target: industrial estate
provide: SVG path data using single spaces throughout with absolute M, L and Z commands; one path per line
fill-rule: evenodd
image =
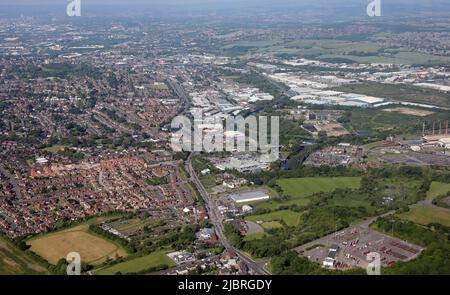
M 157 4 L 124 11 L 113 5 L 111 15 L 98 16 L 92 6 L 83 6 L 82 16 L 67 17 L 65 7 L 49 5 L 47 12 L 35 12 L 32 5 L 0 8 L 0 274 L 67 274 L 72 262 L 67 255 L 75 252 L 81 257 L 81 275 L 114 275 L 137 274 L 166 275 L 272 275 L 365 274 L 377 255 L 382 274 L 426 275 L 450 273 L 450 5 L 426 7 L 412 15 L 388 5 L 380 19 L 366 16 L 364 5 L 343 9 L 336 6 L 331 16 L 302 4 L 254 9 L 244 2 L 228 8 L 202 7 L 183 3 L 177 8 Z M 226 119 L 238 117 L 244 120 L 275 118 L 279 124 L 278 142 L 269 144 L 279 157 L 265 159 L 260 142 L 255 150 L 234 148 L 234 141 L 250 145 L 251 126 L 224 131 Z M 233 148 L 204 151 L 172 148 L 174 140 L 190 144 L 198 139 L 185 136 L 172 123 L 176 116 L 186 117 L 201 137 Z M 275 136 L 274 128 L 268 128 L 267 137 Z M 297 19 L 306 10 L 309 17 Z

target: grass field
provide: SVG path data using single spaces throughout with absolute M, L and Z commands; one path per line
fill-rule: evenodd
M 317 192 L 330 192 L 338 188 L 350 188 L 354 189 L 359 188 L 361 179 L 360 177 L 309 177 L 305 178 L 301 178 L 283 179 L 277 180 L 277 184 L 281 187 L 284 192 L 285 193 L 294 198 L 300 198 L 304 197 L 309 196 Z
M 265 214 L 259 215 L 254 215 L 248 216 L 244 219 L 255 222 L 259 221 L 268 222 L 282 220 L 289 226 L 295 226 L 299 224 L 301 213 L 299 213 L 289 210 L 279 210 L 281 211 L 277 211 Z
M 419 224 L 426 225 L 433 223 L 439 223 L 446 226 L 450 227 L 450 210 L 437 207 L 432 207 L 420 206 L 415 208 L 410 211 L 399 215 L 401 218 L 409 220 Z
M 309 204 L 310 202 L 309 196 L 315 193 L 322 192 L 331 192 L 338 188 L 353 188 L 351 189 L 359 188 L 361 179 L 360 177 L 309 177 L 307 178 L 293 178 L 277 180 L 277 185 L 280 186 L 284 193 L 290 196 L 292 199 L 284 200 L 271 200 L 255 204 L 256 207 L 260 209 L 266 209 L 275 210 L 281 206 L 288 206 L 293 205 L 304 206 Z
M 283 226 L 280 222 L 276 221 L 267 221 L 269 222 L 265 222 L 262 224 L 260 225 L 265 229 L 271 229 L 282 228 Z
M 32 251 L 45 259 L 52 264 L 56 264 L 60 258 L 65 258 L 69 252 L 78 252 L 80 255 L 83 262 L 94 264 L 98 264 L 106 260 L 107 257 L 114 258 L 116 254 L 122 257 L 127 256 L 127 252 L 122 247 L 115 243 L 93 234 L 89 233 L 89 224 L 83 224 L 78 226 L 65 230 L 36 237 L 29 240 L 27 242 L 31 247 L 31 251 Z
M 429 200 L 433 200 L 437 197 L 441 195 L 443 195 L 450 191 L 450 183 L 434 182 L 432 182 L 429 190 L 427 193 L 427 199 Z
M 14 245 L 0 237 L 0 275 L 8 275 L 29 274 L 46 273 L 46 269 L 42 266 L 36 262 L 24 252 L 16 248 Z
M 44 150 L 54 154 L 56 154 L 60 151 L 65 149 L 65 146 L 59 145 L 54 145 L 52 146 L 44 149 Z
M 175 264 L 166 254 L 169 250 L 162 250 L 150 254 L 146 256 L 140 257 L 127 261 L 114 265 L 110 267 L 103 268 L 93 272 L 98 275 L 111 275 L 121 272 L 122 274 L 139 272 L 154 267 L 165 264 L 170 267 L 175 266 Z
M 409 126 L 416 125 L 419 129 L 422 120 L 415 116 L 393 113 L 385 112 L 379 109 L 356 109 L 352 111 L 352 115 L 350 123 L 345 124 L 345 127 L 349 130 L 356 133 L 361 132 L 392 130 L 394 127 L 397 128 L 405 126 Z

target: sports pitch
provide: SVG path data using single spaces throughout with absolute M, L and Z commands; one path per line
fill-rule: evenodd
M 94 264 L 98 264 L 104 261 L 109 257 L 114 259 L 118 255 L 122 257 L 127 256 L 127 252 L 120 246 L 99 236 L 89 233 L 87 224 L 83 224 L 69 229 L 37 237 L 32 239 L 27 242 L 31 247 L 31 251 L 37 254 L 52 264 L 56 264 L 60 258 L 66 258 L 67 254 L 71 252 L 77 252 L 80 254 L 82 262 Z

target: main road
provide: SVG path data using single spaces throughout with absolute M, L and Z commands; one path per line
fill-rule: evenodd
M 210 199 L 208 194 L 202 183 L 200 181 L 195 171 L 192 166 L 192 159 L 193 153 L 191 153 L 188 158 L 186 162 L 186 167 L 191 177 L 191 180 L 194 184 L 205 203 L 205 207 L 208 213 L 210 221 L 214 225 L 217 236 L 220 241 L 227 251 L 235 254 L 248 267 L 248 269 L 259 275 L 270 275 L 270 272 L 268 271 L 262 266 L 246 255 L 243 254 L 229 243 L 224 233 L 223 223 L 223 219 L 221 213 L 220 213 L 214 200 Z

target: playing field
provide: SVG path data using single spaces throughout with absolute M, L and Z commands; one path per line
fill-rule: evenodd
M 431 223 L 439 223 L 446 226 L 450 227 L 450 210 L 442 208 L 436 207 L 432 207 L 420 206 L 413 209 L 409 212 L 404 213 L 399 215 L 401 218 L 409 220 L 419 224 L 427 225 Z
M 77 252 L 80 254 L 82 262 L 98 264 L 106 260 L 108 257 L 113 258 L 117 255 L 123 257 L 127 256 L 127 252 L 123 248 L 116 244 L 101 237 L 88 233 L 88 224 L 84 224 L 63 231 L 52 233 L 34 238 L 26 242 L 31 246 L 31 250 L 52 264 L 56 264 L 60 258 L 65 258 L 69 252 Z
M 427 199 L 432 200 L 439 196 L 446 194 L 448 192 L 450 192 L 450 183 L 434 182 L 432 182 L 429 190 L 427 193 Z
M 265 214 L 259 215 L 254 215 L 248 216 L 244 219 L 255 222 L 259 221 L 263 221 L 264 223 L 268 222 L 282 220 L 289 226 L 295 226 L 299 224 L 301 213 L 299 213 L 289 210 L 279 210 L 281 211 L 277 211 Z M 264 228 L 264 224 L 262 225 Z
M 148 269 L 152 267 L 156 267 L 162 265 L 166 265 L 169 267 L 175 266 L 174 261 L 169 258 L 166 254 L 168 250 L 161 250 L 142 257 L 137 258 L 114 265 L 110 267 L 100 269 L 97 271 L 95 271 L 95 274 L 102 275 L 112 275 L 121 272 L 122 274 L 131 273 L 136 273 Z

